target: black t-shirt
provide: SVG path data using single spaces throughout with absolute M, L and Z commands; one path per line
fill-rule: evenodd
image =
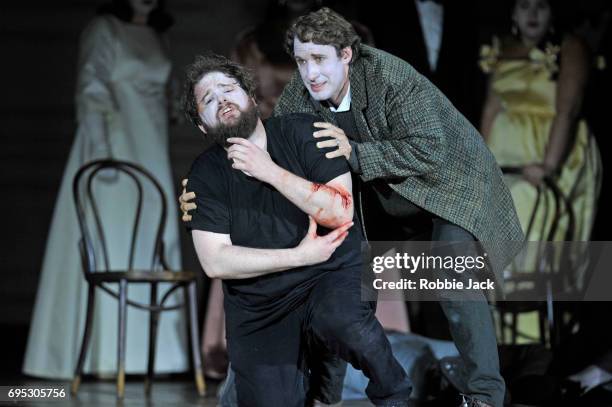
M 189 176 L 189 186 L 196 194 L 197 208 L 194 212 L 189 228 L 231 235 L 232 245 L 256 248 L 284 249 L 296 247 L 308 231 L 308 216 L 270 185 L 248 176 L 232 167 L 226 151 L 219 146 L 213 146 L 198 157 L 193 164 Z M 355 215 L 355 225 L 349 230 L 349 235 L 328 261 L 314 265 L 248 279 L 224 280 L 226 299 L 243 310 L 255 311 L 284 309 L 288 306 L 296 306 L 322 273 L 339 271 L 351 267 L 360 267 L 360 229 Z M 344 157 L 329 159 L 324 154 L 331 149 L 318 149 L 315 143 L 321 140 L 313 137 L 315 116 L 304 114 L 292 114 L 269 119 L 265 123 L 268 153 L 276 164 L 296 175 L 310 181 L 323 184 L 350 170 Z M 327 234 L 329 230 L 319 226 L 318 235 Z

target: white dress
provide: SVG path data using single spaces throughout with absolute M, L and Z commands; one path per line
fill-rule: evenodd
M 76 98 L 78 129 L 68 160 L 54 212 L 41 273 L 23 368 L 24 373 L 35 376 L 59 379 L 71 378 L 77 361 L 85 322 L 87 293 L 87 284 L 83 277 L 77 244 L 80 235 L 72 197 L 72 180 L 78 168 L 92 159 L 110 157 L 137 163 L 149 170 L 160 182 L 167 196 L 168 218 L 164 238 L 167 261 L 174 270 L 180 268 L 180 252 L 175 197 L 169 160 L 166 86 L 171 68 L 158 34 L 150 27 L 125 23 L 112 16 L 101 16 L 94 19 L 84 31 L 81 38 Z M 85 373 L 104 375 L 116 374 L 117 367 L 118 301 L 98 288 L 92 335 L 84 369 Z M 100 208 L 111 254 L 111 268 L 127 268 L 128 233 L 133 217 L 122 198 L 131 197 L 124 189 L 123 178 L 112 177 L 96 191 L 101 193 Z M 156 372 L 180 372 L 188 369 L 184 310 L 161 313 L 156 358 Z M 126 373 L 146 373 L 149 313 L 128 306 L 126 362 Z M 153 240 L 155 223 L 147 220 L 148 211 L 160 203 L 148 198 L 145 190 L 144 221 L 139 232 L 146 238 Z M 145 285 L 131 285 L 128 289 L 129 299 L 149 302 L 149 288 Z M 151 260 L 151 251 L 141 248 L 136 251 L 135 268 L 148 266 Z

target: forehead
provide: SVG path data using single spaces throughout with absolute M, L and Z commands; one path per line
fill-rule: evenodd
M 196 95 L 205 94 L 206 92 L 215 88 L 238 83 L 236 79 L 221 72 L 210 72 L 203 76 L 196 85 L 194 90 L 195 90 Z
M 302 57 L 315 54 L 316 55 L 337 55 L 336 50 L 334 46 L 330 45 L 324 45 L 318 44 L 311 42 L 301 42 L 296 36 L 294 39 L 294 54 L 297 56 L 302 56 Z

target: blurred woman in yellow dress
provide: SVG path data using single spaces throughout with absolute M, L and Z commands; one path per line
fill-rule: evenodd
M 555 32 L 552 5 L 548 0 L 516 0 L 512 12 L 512 35 L 502 39 L 494 38 L 492 45 L 481 48 L 481 68 L 490 75 L 489 89 L 482 116 L 481 131 L 501 167 L 517 167 L 519 174 L 506 176 L 523 229 L 529 241 L 543 241 L 548 239 L 554 217 L 554 198 L 551 191 L 546 189 L 537 203 L 538 187 L 543 185 L 545 177 L 551 177 L 571 205 L 576 222 L 570 236 L 566 234 L 570 225 L 568 211 L 563 212 L 552 240 L 566 240 L 585 241 L 589 239 L 595 214 L 601 176 L 601 163 L 598 149 L 585 121 L 579 116 L 589 68 L 589 56 L 586 46 L 576 37 Z M 537 204 L 537 209 L 531 222 L 533 209 Z

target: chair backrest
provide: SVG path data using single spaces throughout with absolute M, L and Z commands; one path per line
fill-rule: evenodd
M 151 249 L 152 256 L 150 270 L 160 266 L 168 268 L 164 257 L 163 237 L 167 214 L 166 197 L 160 184 L 150 172 L 136 164 L 117 160 L 98 160 L 87 163 L 79 169 L 73 180 L 73 194 L 81 235 L 79 246 L 83 262 L 83 270 L 87 278 L 88 273 L 99 271 L 112 271 L 109 253 L 108 237 L 115 240 L 118 236 L 108 236 L 105 232 L 105 222 L 109 222 L 109 216 L 120 215 L 122 220 L 130 218 L 130 222 L 120 225 L 123 240 L 129 236 L 129 245 L 127 270 L 132 270 L 139 239 L 142 240 L 143 201 L 146 190 L 147 200 L 154 199 L 159 202 L 157 213 L 153 214 L 147 212 L 147 222 L 154 220 L 153 226 L 154 236 Z M 109 205 L 109 200 L 113 200 L 117 210 L 101 215 L 101 206 Z M 126 191 L 136 195 L 130 195 L 131 205 L 121 199 Z M 114 188 L 121 189 L 120 196 L 114 193 L 111 197 L 106 194 Z M 118 232 L 115 227 L 113 233 Z M 102 187 L 104 194 L 100 193 Z M 129 217 L 130 212 L 134 215 Z
M 533 278 L 543 284 L 551 284 L 544 289 L 556 294 L 561 293 L 566 296 L 570 293 L 578 298 L 583 287 L 585 281 L 589 281 L 589 266 L 591 260 L 588 255 L 587 247 L 584 242 L 576 241 L 576 216 L 574 212 L 571 199 L 561 190 L 554 178 L 550 177 L 545 177 L 542 184 L 538 187 L 536 196 L 525 235 L 525 239 L 530 250 L 536 252 L 537 264 L 533 264 L 536 273 Z M 518 167 L 502 167 L 502 172 L 507 175 L 521 176 L 523 170 Z M 529 242 L 535 231 L 544 239 L 538 242 Z M 543 207 L 545 215 L 536 220 L 538 211 Z M 526 281 L 530 276 L 518 275 L 517 281 Z M 513 280 L 511 276 L 507 281 Z
M 561 190 L 553 178 L 549 177 L 545 177 L 542 185 L 537 190 L 537 194 L 525 235 L 525 240 L 528 241 L 534 228 L 541 228 L 541 235 L 546 235 L 546 241 L 553 241 L 562 219 L 566 216 L 568 220 L 567 228 L 563 240 L 570 241 L 574 239 L 576 225 L 575 216 L 571 201 Z M 550 205 L 548 191 L 552 193 L 553 200 L 554 216 L 549 224 L 547 217 L 543 218 L 538 226 L 535 223 L 535 217 L 540 205 L 544 205 L 548 208 Z M 502 167 L 501 169 L 504 174 L 517 176 L 522 174 L 522 168 L 518 167 Z M 546 225 L 550 225 L 547 230 Z

